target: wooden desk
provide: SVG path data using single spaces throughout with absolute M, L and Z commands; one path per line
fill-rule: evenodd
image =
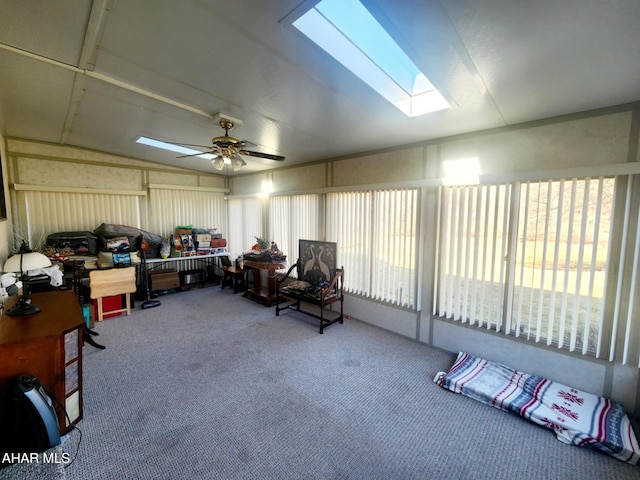
M 250 268 L 254 270 L 253 275 L 253 289 L 246 292 L 244 295 L 262 302 L 269 306 L 277 300 L 276 279 L 276 270 L 286 269 L 286 262 L 257 262 L 244 259 L 244 268 Z M 267 278 L 266 285 L 263 284 L 261 277 L 261 271 L 266 271 Z
M 39 313 L 26 316 L 9 316 L 4 313 L 0 319 L 0 424 L 4 424 L 8 412 L 9 390 L 14 379 L 23 374 L 30 374 L 38 378 L 48 392 L 52 392 L 64 406 L 73 425 L 82 419 L 82 337 L 84 322 L 81 308 L 73 291 L 52 291 L 30 295 L 33 303 L 42 308 Z M 56 405 L 61 435 L 69 431 L 70 425 L 62 408 Z M 7 301 L 6 308 L 10 308 L 18 297 L 12 297 Z

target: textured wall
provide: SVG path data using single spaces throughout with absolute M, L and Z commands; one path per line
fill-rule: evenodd
M 444 177 L 443 161 L 477 158 L 481 174 L 514 174 L 565 168 L 576 168 L 618 164 L 636 160 L 638 156 L 638 128 L 631 106 L 627 109 L 576 114 L 553 119 L 426 142 L 422 145 L 405 146 L 379 152 L 372 152 L 339 159 L 328 159 L 326 164 L 285 167 L 272 172 L 235 176 L 231 188 L 231 195 L 246 195 L 260 192 L 263 180 L 271 177 L 273 192 L 295 191 L 305 188 L 313 189 L 394 183 Z
M 92 230 L 103 223 L 121 223 L 151 231 L 160 224 L 151 217 L 148 184 L 159 186 L 166 185 L 170 188 L 186 187 L 186 192 L 196 196 L 195 191 L 201 196 L 208 189 L 212 189 L 212 195 L 221 196 L 221 192 L 213 192 L 225 188 L 225 177 L 166 166 L 83 149 L 18 139 L 7 139 L 4 163 L 6 163 L 12 221 L 7 227 L 6 241 L 2 244 L 11 250 L 17 239 L 25 238 L 36 248 L 50 232 L 70 230 Z M 217 214 L 206 224 L 213 223 L 220 227 L 226 227 L 226 219 L 220 218 L 223 214 Z M 196 215 L 190 214 L 184 223 L 195 221 Z M 202 203 L 196 201 L 192 208 L 198 210 Z M 156 233 L 164 235 L 171 232 L 164 231 Z M 205 213 L 199 212 L 198 220 Z

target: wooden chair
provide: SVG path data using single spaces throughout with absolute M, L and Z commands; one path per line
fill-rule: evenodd
M 344 267 L 336 268 L 333 277 L 329 277 L 330 281 L 320 285 L 314 285 L 304 280 L 302 264 L 299 258 L 296 263 L 289 268 L 285 275 L 278 276 L 276 280 L 276 287 L 277 297 L 280 301 L 276 305 L 276 316 L 279 316 L 281 311 L 291 309 L 319 319 L 319 333 L 323 334 L 323 329 L 336 323 L 343 324 L 344 316 L 343 308 L 344 300 Z M 339 311 L 332 320 L 325 317 L 325 308 L 339 301 Z M 301 290 L 292 286 L 297 283 L 302 283 L 312 287 L 311 291 L 307 289 Z M 319 313 L 306 309 L 302 305 L 314 305 L 319 307 Z M 295 268 L 298 273 L 298 281 L 292 282 L 291 273 Z M 313 282 L 315 278 L 305 277 Z M 282 297 L 289 300 L 281 301 Z
M 125 268 L 116 268 L 104 270 L 94 270 L 89 273 L 90 298 L 97 300 L 98 312 L 98 321 L 102 321 L 105 314 L 126 312 L 126 316 L 130 315 L 131 305 L 130 294 L 136 291 L 136 267 L 127 267 Z M 102 301 L 104 297 L 116 296 L 117 295 L 125 295 L 125 303 L 126 307 L 114 310 L 104 311 Z
M 246 271 L 238 267 L 232 265 L 232 263 L 228 256 L 222 256 L 220 259 L 222 266 L 221 290 L 228 286 L 233 286 L 234 294 L 246 290 Z
M 246 279 L 245 281 L 246 272 L 244 269 L 233 267 L 235 266 L 222 266 L 223 276 L 221 284 L 221 289 L 223 289 L 227 286 L 233 286 L 234 294 L 246 290 Z

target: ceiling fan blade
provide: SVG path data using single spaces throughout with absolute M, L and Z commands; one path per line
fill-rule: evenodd
M 179 156 L 175 158 L 184 158 L 197 156 L 209 154 L 214 154 L 211 152 L 200 152 L 192 154 L 191 154 Z
M 263 153 L 259 152 L 245 150 L 241 150 L 237 153 L 244 155 L 255 157 L 263 158 L 276 161 L 284 161 L 286 157 L 277 155 Z
M 163 143 L 166 143 L 179 146 L 186 146 L 203 148 L 207 149 L 211 147 L 210 145 L 205 145 L 193 144 L 177 142 L 170 142 L 166 141 Z

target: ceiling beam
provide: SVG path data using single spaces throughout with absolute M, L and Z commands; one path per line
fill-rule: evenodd
M 105 74 L 98 73 L 92 70 L 81 68 L 62 62 L 0 42 L 0 49 L 2 49 L 16 54 L 74 72 L 81 75 L 98 80 L 129 91 L 193 113 L 206 118 L 209 120 L 214 120 L 214 114 L 159 94 L 117 79 Z

